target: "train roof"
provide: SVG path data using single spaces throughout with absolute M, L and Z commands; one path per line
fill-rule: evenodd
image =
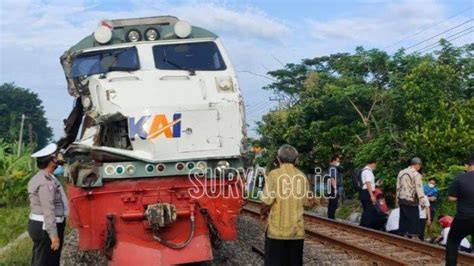
M 135 18 L 127 19 L 120 19 L 108 21 L 106 20 L 102 21 L 98 26 L 105 25 L 111 28 L 112 34 L 111 39 L 106 44 L 102 44 L 97 41 L 93 33 L 83 39 L 69 49 L 67 53 L 75 53 L 88 48 L 97 47 L 106 47 L 110 45 L 125 43 L 131 42 L 127 38 L 128 33 L 132 30 L 138 31 L 141 37 L 141 41 L 147 41 L 145 38 L 146 31 L 152 28 L 156 30 L 159 34 L 157 40 L 163 40 L 182 39 L 175 35 L 174 27 L 177 22 L 180 21 L 177 17 L 171 16 L 158 16 L 156 17 Z M 186 39 L 205 38 L 217 38 L 217 35 L 205 29 L 191 25 L 191 32 Z

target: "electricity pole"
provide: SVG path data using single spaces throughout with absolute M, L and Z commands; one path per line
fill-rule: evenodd
M 281 95 L 277 95 L 274 97 L 270 97 L 269 100 L 272 101 L 277 101 L 278 103 L 277 111 L 278 110 L 280 110 L 284 108 L 287 104 L 285 99 Z
M 30 122 L 28 125 L 29 144 L 29 145 L 32 149 L 33 147 L 33 136 L 32 125 Z
M 25 114 L 22 114 L 21 118 L 21 122 L 19 138 L 18 147 L 18 156 L 19 158 L 21 154 L 22 140 L 23 132 L 24 122 L 26 117 Z

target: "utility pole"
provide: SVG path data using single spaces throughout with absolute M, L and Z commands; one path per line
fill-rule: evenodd
M 278 103 L 277 111 L 278 110 L 280 110 L 284 108 L 287 104 L 284 98 L 280 95 L 276 95 L 275 97 L 270 97 L 269 100 L 272 101 L 277 101 Z
M 28 123 L 29 140 L 29 144 L 30 148 L 33 148 L 33 137 L 32 124 L 30 123 Z
M 21 122 L 19 138 L 18 147 L 18 156 L 19 158 L 21 154 L 22 140 L 23 132 L 24 122 L 26 117 L 25 114 L 22 114 L 21 118 Z

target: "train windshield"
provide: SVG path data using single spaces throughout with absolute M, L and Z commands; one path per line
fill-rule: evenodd
M 70 76 L 73 78 L 83 76 L 89 76 L 89 75 L 106 73 L 112 71 L 134 71 L 139 69 L 139 61 L 136 47 L 123 48 L 97 51 L 85 53 L 78 55 L 73 61 Z
M 166 70 L 188 70 L 192 71 L 197 70 L 205 70 L 209 71 L 218 70 L 225 70 L 226 66 L 220 53 L 218 48 L 214 42 L 200 42 L 198 43 L 175 44 L 161 45 L 157 45 L 153 47 L 153 51 L 156 68 Z

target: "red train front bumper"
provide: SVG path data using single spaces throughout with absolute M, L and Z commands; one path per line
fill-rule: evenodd
M 210 242 L 209 227 L 210 222 L 216 230 L 221 240 L 235 240 L 237 235 L 236 228 L 236 220 L 242 204 L 242 187 L 239 181 L 217 180 L 211 184 L 190 181 L 186 175 L 179 177 L 165 177 L 108 181 L 100 188 L 82 188 L 69 185 L 68 189 L 71 209 L 70 218 L 72 226 L 78 229 L 80 241 L 79 245 L 81 250 L 105 250 L 107 246 L 112 246 L 108 251 L 112 256 L 110 263 L 118 265 L 167 265 L 212 260 L 212 250 Z M 190 218 L 192 210 L 195 218 L 194 235 L 188 245 L 181 249 L 175 249 L 164 246 L 154 239 L 151 228 L 144 216 L 146 206 L 154 203 L 169 203 L 176 206 L 178 217 L 176 221 L 158 231 L 159 237 L 173 243 L 182 243 L 188 238 L 190 229 Z M 113 218 L 113 235 L 110 231 L 112 216 Z M 111 235 L 115 237 L 115 245 L 111 239 Z

